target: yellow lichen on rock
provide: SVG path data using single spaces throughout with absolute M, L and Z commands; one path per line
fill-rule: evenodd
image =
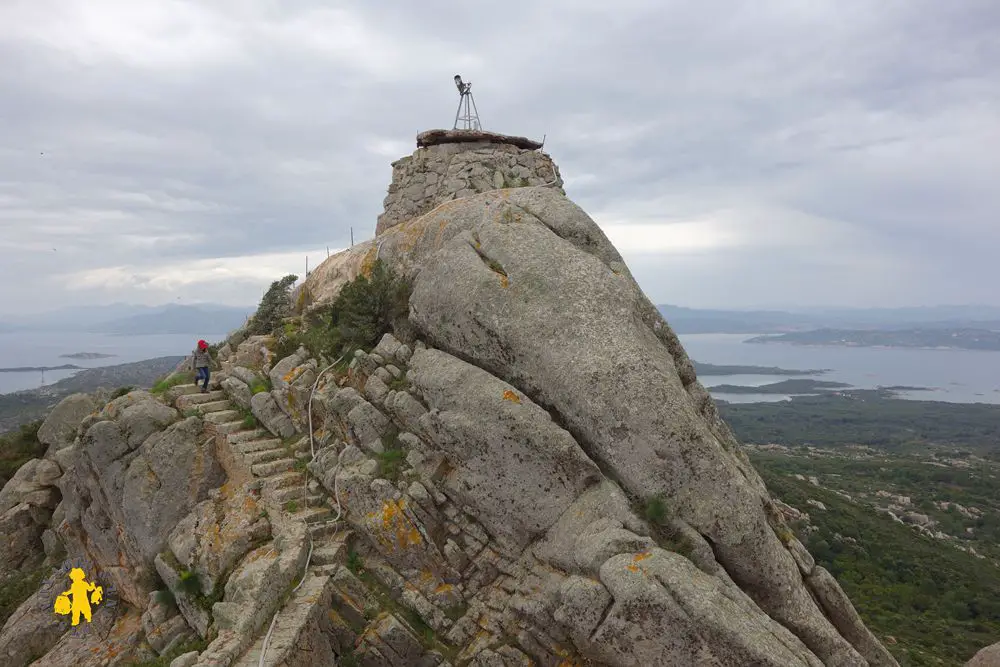
M 424 540 L 419 531 L 406 515 L 404 511 L 406 503 L 405 499 L 385 501 L 380 512 L 368 513 L 368 517 L 376 526 L 381 528 L 380 542 L 388 547 L 400 549 L 419 544 Z
M 503 394 L 503 400 L 505 400 L 520 404 L 521 400 L 513 391 L 509 390 L 505 390 Z

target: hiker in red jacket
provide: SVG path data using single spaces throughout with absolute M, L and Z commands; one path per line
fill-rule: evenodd
M 210 374 L 211 357 L 208 348 L 208 343 L 204 340 L 198 340 L 197 349 L 193 351 L 192 365 L 197 374 L 195 384 L 197 387 L 199 380 L 204 379 L 203 385 L 201 389 L 201 393 L 206 393 L 208 389 Z

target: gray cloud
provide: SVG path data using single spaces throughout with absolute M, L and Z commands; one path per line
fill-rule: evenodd
M 927 0 L 722 2 L 510 2 L 487 9 L 471 3 L 351 3 L 337 10 L 318 0 L 225 2 L 37 0 L 0 6 L 0 255 L 0 313 L 79 302 L 205 300 L 253 303 L 275 274 L 299 269 L 303 254 L 318 262 L 322 252 L 371 235 L 391 173 L 388 162 L 412 151 L 416 132 L 451 125 L 457 100 L 450 79 L 457 71 L 471 81 L 487 128 L 541 137 L 561 167 L 570 196 L 589 211 L 618 245 L 653 300 L 703 306 L 856 305 L 999 302 L 997 294 L 1000 197 L 994 183 L 1000 168 L 1000 7 L 990 0 L 943 3 Z

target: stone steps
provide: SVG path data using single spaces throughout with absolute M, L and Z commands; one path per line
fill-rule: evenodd
M 326 539 L 333 535 L 341 533 L 346 530 L 342 522 L 333 521 L 327 518 L 327 520 L 315 522 L 308 524 L 308 528 L 312 536 L 313 540 L 318 541 Z M 331 512 L 331 517 L 334 515 Z
M 306 636 L 317 620 L 325 613 L 330 601 L 330 578 L 326 575 L 317 575 L 308 571 L 302 584 L 282 608 L 272 631 L 263 663 L 266 667 L 277 667 L 286 663 L 300 642 L 306 643 L 311 640 Z M 265 638 L 269 624 L 245 654 L 233 663 L 233 667 L 258 667 Z
M 322 498 L 326 497 L 309 493 L 302 481 L 298 484 L 275 490 L 272 497 L 278 502 L 282 504 L 289 501 L 297 501 L 303 504 L 312 504 L 310 499 L 317 498 Z
M 280 473 L 293 471 L 294 459 L 288 458 L 284 458 L 258 464 L 251 466 L 251 472 L 258 477 L 269 477 Z
M 228 435 L 239 432 L 245 428 L 242 420 L 223 423 L 217 423 L 211 422 L 217 434 L 221 434 Z
M 282 489 L 280 494 L 277 491 L 273 497 L 277 501 L 284 507 L 290 503 L 294 503 L 299 508 L 318 508 L 329 507 L 325 504 L 326 496 L 319 494 L 308 494 L 303 497 L 302 487 L 289 487 L 286 489 Z M 280 497 L 285 495 L 284 500 Z
M 206 421 L 215 424 L 224 424 L 233 422 L 238 420 L 242 425 L 242 416 L 240 412 L 230 408 L 211 412 L 205 414 L 204 419 Z
M 333 566 L 346 564 L 348 548 L 346 543 L 337 541 L 332 543 L 314 546 L 311 559 L 311 566 Z
M 302 472 L 295 471 L 289 471 L 269 476 L 261 480 L 262 484 L 262 488 L 269 492 L 273 492 L 284 488 L 295 487 L 301 489 L 305 478 Z
M 251 452 L 244 453 L 244 459 L 248 465 L 250 465 L 252 470 L 254 465 L 268 462 L 280 459 L 287 456 L 288 452 L 282 447 L 271 449 L 263 449 Z
M 271 436 L 270 432 L 262 428 L 256 428 L 256 429 L 241 431 L 228 435 L 226 439 L 230 444 L 235 445 L 240 443 L 244 443 Z
M 240 453 L 245 455 L 260 451 L 276 449 L 281 447 L 282 441 L 277 438 L 261 438 L 235 444 L 235 447 Z
M 227 396 L 224 391 L 218 390 L 213 390 L 206 393 L 201 393 L 201 390 L 193 385 L 182 386 L 183 394 L 176 400 L 176 404 L 179 409 L 185 409 L 202 404 L 216 402 L 222 400 L 227 400 Z
M 333 516 L 332 510 L 328 507 L 305 507 L 296 512 L 288 514 L 292 520 L 303 521 L 307 524 L 317 523 L 322 522 Z
M 228 400 L 221 400 L 217 401 L 214 401 L 197 404 L 193 406 L 193 408 L 205 414 L 214 413 L 232 409 L 232 403 Z

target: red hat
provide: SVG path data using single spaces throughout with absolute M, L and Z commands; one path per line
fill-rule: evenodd
M 199 340 L 197 345 L 199 349 L 207 349 L 208 345 L 208 343 L 204 340 Z

